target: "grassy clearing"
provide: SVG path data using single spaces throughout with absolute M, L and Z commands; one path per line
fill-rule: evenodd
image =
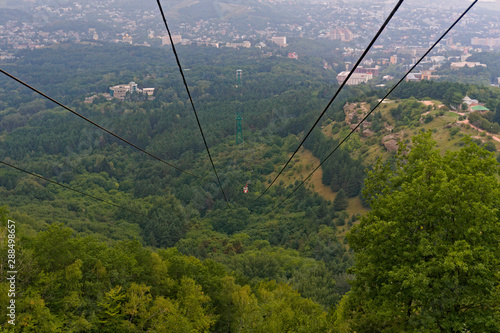
M 350 216 L 353 215 L 358 214 L 362 215 L 370 211 L 369 210 L 369 209 L 363 206 L 359 197 L 356 197 L 348 199 L 349 203 L 348 209 L 346 211 Z
M 312 152 L 304 148 L 301 148 L 294 159 L 294 166 L 287 172 L 285 174 L 286 183 L 292 183 L 296 180 L 303 180 L 320 164 L 320 160 L 313 155 Z M 306 187 L 316 192 L 327 200 L 333 201 L 335 197 L 336 193 L 333 192 L 330 187 L 326 186 L 322 183 L 322 168 L 319 168 L 306 183 Z
M 287 184 L 293 183 L 296 180 L 304 180 L 320 162 L 320 160 L 313 156 L 312 152 L 302 147 L 297 154 L 298 158 L 291 170 L 284 175 Z M 333 202 L 337 193 L 332 191 L 330 187 L 323 184 L 322 181 L 322 168 L 319 168 L 306 183 L 307 188 L 311 189 L 320 195 L 325 199 Z M 349 198 L 349 206 L 346 211 L 350 216 L 354 214 L 364 214 L 370 210 L 362 206 L 361 201 L 359 197 Z
M 336 122 L 331 122 L 330 124 L 323 126 L 321 130 L 324 135 L 328 137 L 333 138 L 332 129 Z

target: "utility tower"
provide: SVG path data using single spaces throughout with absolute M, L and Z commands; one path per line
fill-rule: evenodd
M 236 113 L 236 145 L 243 143 L 242 124 L 241 110 L 237 108 Z M 236 72 L 236 87 L 239 93 L 240 97 L 240 101 L 241 103 L 242 95 L 242 71 L 243 70 L 239 69 Z

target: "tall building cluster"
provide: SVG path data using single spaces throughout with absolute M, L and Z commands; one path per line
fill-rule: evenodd
M 333 39 L 340 40 L 346 42 L 351 41 L 354 37 L 353 33 L 348 29 L 346 28 L 336 28 L 330 32 L 330 38 Z

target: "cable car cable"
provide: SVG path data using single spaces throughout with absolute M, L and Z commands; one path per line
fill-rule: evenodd
M 254 202 L 261 198 L 269 189 L 275 182 L 286 168 L 297 153 L 305 141 L 319 122 L 328 109 L 331 105 L 357 68 L 358 66 L 364 58 L 390 21 L 394 15 L 398 10 L 404 0 L 399 0 L 394 8 L 380 28 L 377 33 L 371 41 L 346 78 L 342 83 L 332 98 L 322 112 L 311 128 L 302 140 L 292 155 L 286 163 L 282 168 L 274 179 L 270 184 L 258 198 L 254 200 Z
M 42 176 L 23 169 L 3 161 L 0 161 L 0 164 L 2 164 L 17 170 L 23 172 L 51 183 L 62 187 L 69 190 L 73 191 L 82 195 L 90 197 L 96 200 L 100 201 L 118 208 L 126 210 L 135 214 L 140 215 L 149 219 L 155 219 L 159 221 L 158 219 L 150 217 L 146 215 L 127 208 L 111 202 L 92 195 L 78 190 L 50 179 L 46 178 Z
M 221 191 L 226 202 L 229 208 L 229 203 L 225 193 L 222 186 L 219 176 L 216 169 L 210 152 L 208 146 L 205 136 L 203 132 L 199 118 L 188 86 L 182 68 L 175 46 L 172 37 L 170 30 L 167 23 L 166 18 L 161 5 L 160 0 L 156 0 L 158 5 L 169 37 L 174 55 L 185 87 L 193 110 L 195 115 L 196 120 L 207 152 Z
M 373 112 L 397 87 L 416 67 L 433 49 L 451 30 L 469 11 L 479 0 L 475 0 L 462 14 L 445 32 L 424 54 L 412 67 L 391 89 L 376 105 L 356 126 L 328 155 L 321 162 L 299 185 L 295 187 L 293 191 L 282 201 L 269 212 L 270 213 L 276 209 L 293 195 L 322 165 L 356 130 Z
M 81 118 L 93 125 L 106 132 L 116 138 L 122 141 L 138 150 L 171 167 L 177 170 L 199 179 L 203 179 L 202 177 L 192 174 L 192 173 L 175 166 L 139 147 L 129 141 L 125 139 L 105 128 L 101 126 L 77 112 L 73 110 L 52 98 L 38 90 L 11 74 L 7 72 L 0 68 L 0 72 L 23 85 L 28 88 L 44 97 L 49 100 Z

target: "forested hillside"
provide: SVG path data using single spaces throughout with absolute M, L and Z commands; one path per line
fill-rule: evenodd
M 366 327 L 413 327 L 414 321 L 394 323 L 381 318 L 401 309 L 396 304 L 381 314 L 369 307 L 384 303 L 385 294 L 372 294 L 366 290 L 364 270 L 370 271 L 371 259 L 362 257 L 368 240 L 357 235 L 375 220 L 391 218 L 379 212 L 392 204 L 392 190 L 405 190 L 397 168 L 406 163 L 406 156 L 387 149 L 380 140 L 390 134 L 413 147 L 411 137 L 425 131 L 437 137 L 439 150 L 461 151 L 440 161 L 437 153 L 407 155 L 408 161 L 438 159 L 450 178 L 476 156 L 486 164 L 478 170 L 471 166 L 472 179 L 482 172 L 494 186 L 498 169 L 493 127 L 500 121 L 500 94 L 498 89 L 447 82 L 404 83 L 369 120 L 371 136 L 358 132 L 321 167 L 321 183 L 334 195 L 328 198 L 312 185 L 297 187 L 316 165 L 310 160 L 294 159 L 280 180 L 260 197 L 337 89 L 335 72 L 323 68 L 321 59 L 302 57 L 298 60 L 282 57 L 279 52 L 265 58 L 257 50 L 234 50 L 186 46 L 178 48 L 188 83 L 228 204 L 218 185 L 173 56 L 161 49 L 99 43 L 66 45 L 19 53 L 17 60 L 1 64 L 1 68 L 136 145 L 197 177 L 181 172 L 138 151 L 5 76 L 0 77 L 0 160 L 119 206 L 113 206 L 2 165 L 0 175 L 2 231 L 0 241 L 3 253 L 7 253 L 8 241 L 5 219 L 16 220 L 18 272 L 16 327 L 7 324 L 3 306 L 2 329 L 14 332 L 298 332 L 373 331 Z M 324 159 L 361 117 L 386 91 L 378 87 L 347 85 L 303 146 L 315 161 Z M 131 93 L 122 100 L 104 98 L 110 86 L 136 81 L 140 88 L 155 87 L 154 98 Z M 482 100 L 492 111 L 470 117 L 469 129 L 455 113 L 466 95 Z M 491 318 L 498 318 L 498 281 L 491 267 L 483 274 L 490 274 Z M 235 119 L 238 110 L 242 117 L 244 143 L 235 145 Z M 496 198 L 487 203 L 488 227 L 498 219 Z M 428 301 L 410 303 L 413 316 L 433 308 Z M 380 172 L 363 182 L 380 156 L 388 176 Z M 472 239 L 467 230 L 442 247 Z M 0 300 L 7 302 L 8 283 L 2 278 Z M 236 88 L 236 69 L 243 70 L 242 88 Z M 443 104 L 444 110 L 425 106 L 422 100 Z M 496 256 L 488 239 L 484 256 Z M 2 277 L 6 276 L 6 258 L 2 256 Z M 419 142 L 430 142 L 429 134 L 421 134 Z M 483 199 L 470 198 L 471 208 Z M 491 226 L 491 237 L 498 237 L 498 230 Z M 278 205 L 295 189 L 295 193 L 276 209 Z M 422 173 L 407 166 L 404 172 Z M 390 181 L 391 187 L 380 187 L 384 181 Z M 355 287 L 347 296 L 352 278 Z M 492 196 L 498 195 L 498 188 L 491 188 Z M 359 217 L 371 207 L 373 211 L 364 217 Z M 365 311 L 379 317 L 365 318 Z M 474 220 L 480 232 L 483 222 Z M 454 165 L 454 155 L 463 158 Z M 440 127 L 454 124 L 441 133 Z M 352 205 L 355 199 L 365 207 Z

